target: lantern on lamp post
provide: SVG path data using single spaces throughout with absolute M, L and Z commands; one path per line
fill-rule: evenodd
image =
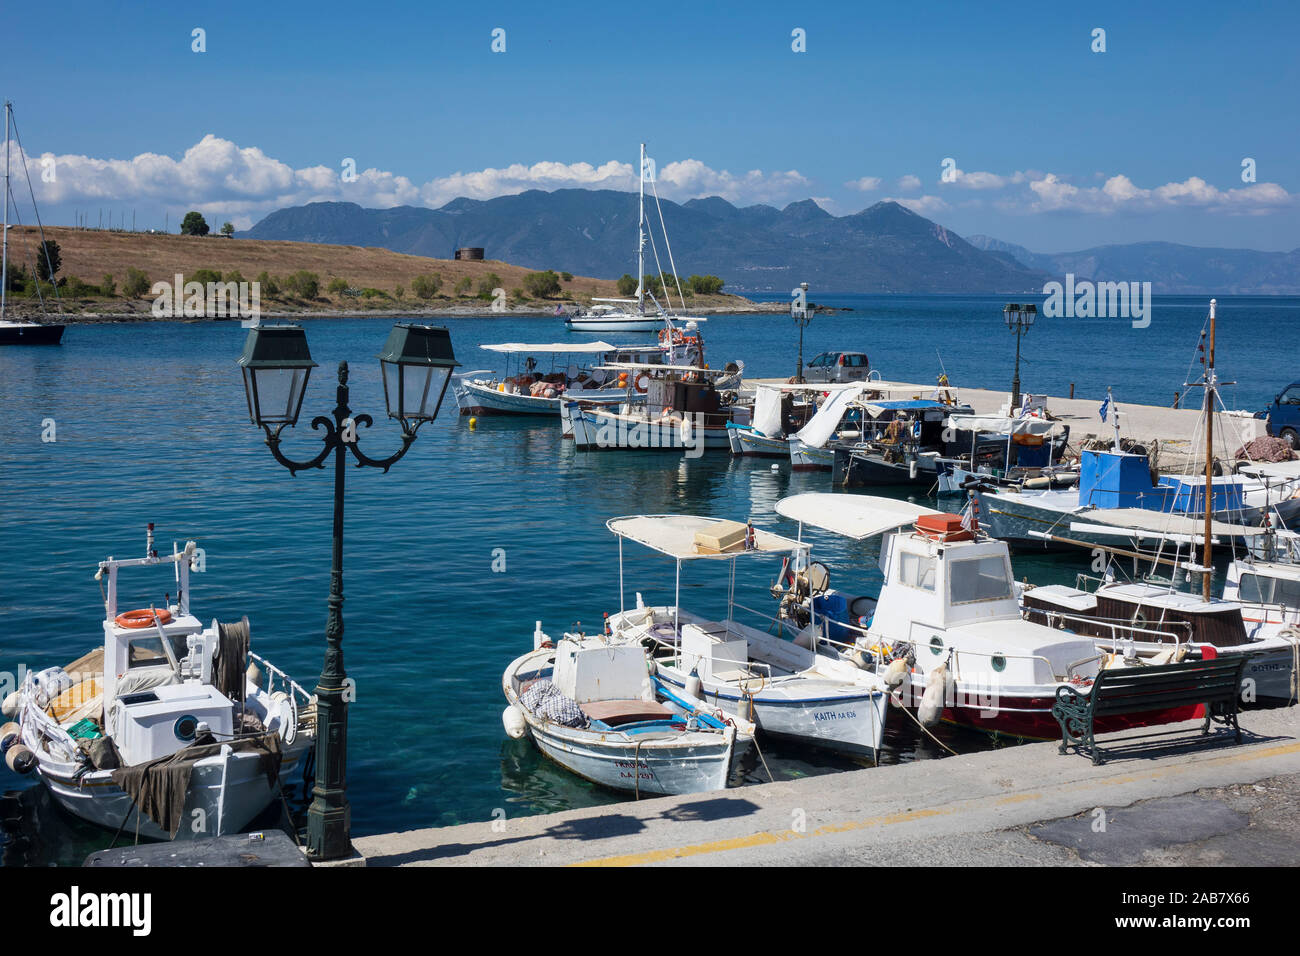
M 1016 352 L 1015 367 L 1011 393 L 1010 414 L 1015 415 L 1015 409 L 1021 405 L 1021 392 L 1019 372 L 1022 334 L 1035 323 L 1037 315 L 1036 305 L 1009 303 L 1004 308 L 1004 319 L 1009 330 L 1016 334 Z
M 313 799 L 308 811 L 308 853 L 314 860 L 333 860 L 350 856 L 350 808 L 346 797 L 347 681 L 341 645 L 343 629 L 342 547 L 346 458 L 350 454 L 358 465 L 387 470 L 408 451 L 421 424 L 436 418 L 456 363 L 448 329 L 400 323 L 393 327 L 380 357 L 388 416 L 402 423 L 401 448 L 385 459 L 371 459 L 358 448 L 357 426 L 374 424 L 370 415 L 353 415 L 349 406 L 348 363 L 339 362 L 336 404 L 331 417 L 320 415 L 311 420 L 313 429 L 323 430 L 321 451 L 307 462 L 290 459 L 280 450 L 281 432 L 297 423 L 311 369 L 318 365 L 310 357 L 304 329 L 295 325 L 253 327 L 238 363 L 242 369 L 251 422 L 262 428 L 273 457 L 293 474 L 309 468 L 323 468 L 331 453 L 334 457 L 334 496 L 332 556 L 324 667 L 316 691 L 316 755 Z

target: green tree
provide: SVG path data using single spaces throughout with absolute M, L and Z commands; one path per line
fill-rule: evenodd
M 20 265 L 13 262 L 9 262 L 6 269 L 5 280 L 5 285 L 8 292 L 19 292 L 23 291 L 26 285 L 26 270 Z
M 626 273 L 617 280 L 617 289 L 620 296 L 628 297 L 634 294 L 637 287 L 637 283 L 635 278 Z
M 127 270 L 126 278 L 123 284 L 123 295 L 129 298 L 137 298 L 145 294 L 151 289 L 152 285 L 147 275 L 141 270 L 132 267 Z
M 256 281 L 259 285 L 259 291 L 261 295 L 270 296 L 278 295 L 280 290 L 278 283 L 264 269 L 257 277 Z
M 473 282 L 472 278 L 468 276 L 463 276 L 457 283 L 455 287 L 455 291 L 458 296 L 467 295 L 473 287 Z
M 495 288 L 503 287 L 503 282 L 499 275 L 494 272 L 489 272 L 481 278 L 477 288 L 480 296 L 490 298 Z
M 347 290 L 350 286 L 347 280 L 341 277 L 336 277 L 328 284 L 327 291 L 332 295 L 337 295 Z
M 395 297 L 400 300 L 404 298 L 405 292 L 404 286 L 398 285 L 395 290 Z
M 205 268 L 197 270 L 189 275 L 186 280 L 187 282 L 197 282 L 205 286 L 211 282 L 219 283 L 222 282 L 222 275 L 219 271 Z
M 61 268 L 61 251 L 58 243 L 53 240 L 44 240 L 36 249 L 36 271 L 39 281 L 53 282 L 54 278 Z
M 691 275 L 688 281 L 693 293 L 704 295 L 714 295 L 719 294 L 725 283 L 721 278 L 713 275 L 703 276 Z
M 231 222 L 227 221 L 222 226 L 220 231 L 223 236 L 232 237 L 235 230 L 235 228 Z
M 567 271 L 562 271 L 560 275 L 561 280 L 565 282 L 571 282 L 573 279 L 573 274 Z
M 558 294 L 561 290 L 559 276 L 552 270 L 533 272 L 526 274 L 523 280 L 523 287 L 532 298 L 546 298 Z
M 184 216 L 181 226 L 181 234 L 187 235 L 206 236 L 209 232 L 209 227 L 204 218 L 198 211 L 190 211 Z
M 233 282 L 238 284 L 246 281 L 239 270 L 232 270 L 225 273 L 224 280 L 226 283 Z
M 411 283 L 412 290 L 419 298 L 427 300 L 435 296 L 441 287 L 442 281 L 440 276 L 436 274 L 417 276 Z
M 101 280 L 100 289 L 102 295 L 111 297 L 115 295 L 116 285 L 113 274 L 104 274 Z
M 294 289 L 301 298 L 308 299 L 315 299 L 319 294 L 319 278 L 316 273 L 305 270 L 299 270 L 291 276 Z
M 659 276 L 645 275 L 643 278 L 643 287 L 648 294 L 661 298 L 663 295 L 663 283 Z

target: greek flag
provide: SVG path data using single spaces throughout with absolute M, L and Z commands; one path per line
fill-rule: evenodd
M 1110 396 L 1108 395 L 1101 405 L 1099 411 L 1101 420 L 1104 424 L 1106 420 L 1110 404 Z
M 974 531 L 973 500 L 973 494 L 968 500 L 966 506 L 960 516 L 960 523 L 961 527 L 968 531 Z

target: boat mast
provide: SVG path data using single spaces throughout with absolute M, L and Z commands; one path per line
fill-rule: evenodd
M 1212 519 L 1213 445 L 1213 411 L 1217 393 L 1215 367 L 1216 299 L 1210 301 L 1208 351 L 1206 357 L 1204 418 L 1205 422 L 1206 444 L 1204 515 L 1204 536 L 1202 562 L 1204 569 L 1202 577 L 1202 596 L 1207 603 L 1211 598 L 1212 555 L 1211 536 Z
M 7 286 L 7 260 L 8 216 L 10 185 L 10 153 L 9 138 L 11 103 L 7 99 L 4 103 L 5 119 L 5 158 L 4 191 L 3 236 L 0 242 L 0 255 L 0 319 L 4 318 L 5 313 Z
M 638 251 L 637 297 L 638 305 L 638 312 L 644 313 L 644 247 L 645 243 L 644 222 L 645 145 L 640 143 L 639 185 Z

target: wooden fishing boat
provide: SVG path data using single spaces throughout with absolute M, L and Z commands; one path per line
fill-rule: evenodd
M 57 803 L 72 814 L 95 824 L 152 839 L 194 839 L 238 832 L 281 795 L 281 781 L 291 779 L 315 739 L 315 699 L 281 671 L 248 650 L 248 622 L 204 625 L 191 611 L 189 581 L 196 554 L 194 543 L 161 558 L 153 548 L 153 525 L 149 526 L 145 558 L 102 560 L 95 575 L 106 584 L 102 644 L 73 664 L 28 673 L 19 689 L 4 701 L 4 715 L 12 720 L 0 730 L 0 745 L 10 769 L 20 773 L 36 772 Z M 175 591 L 156 606 L 118 613 L 120 569 L 167 568 L 174 570 Z

